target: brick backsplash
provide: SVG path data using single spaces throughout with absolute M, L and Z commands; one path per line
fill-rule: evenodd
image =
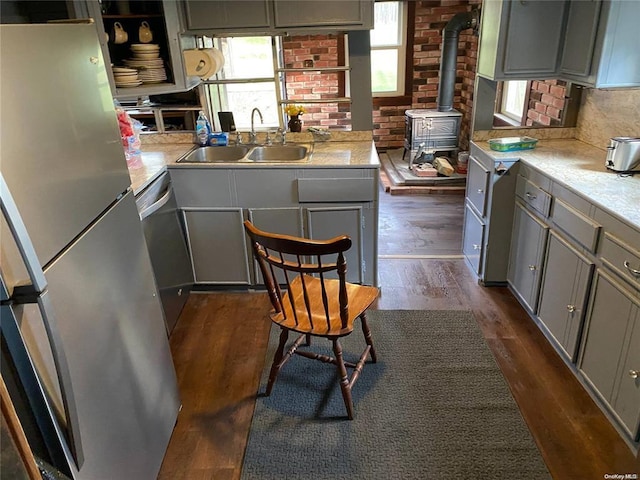
M 542 80 L 540 81 L 532 81 L 529 96 L 529 109 L 527 113 L 526 126 L 560 126 L 565 102 L 566 82 L 559 80 Z

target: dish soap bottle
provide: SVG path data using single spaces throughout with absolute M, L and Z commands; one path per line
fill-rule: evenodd
M 200 111 L 196 123 L 196 135 L 197 141 L 200 146 L 206 146 L 208 143 L 209 135 L 211 131 L 211 127 L 209 122 L 203 111 Z

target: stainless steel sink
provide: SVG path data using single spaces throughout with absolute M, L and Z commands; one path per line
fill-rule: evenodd
M 206 147 L 201 147 L 194 150 L 178 161 L 178 163 L 209 163 L 232 162 L 236 162 L 242 160 L 251 149 L 249 146 L 228 146 Z
M 309 160 L 311 149 L 310 145 L 273 145 L 265 146 L 237 145 L 239 146 L 204 147 L 200 147 L 193 150 L 177 161 L 179 163 L 279 163 Z
M 250 160 L 258 162 L 279 162 L 298 161 L 306 158 L 308 150 L 306 146 L 278 145 L 274 145 L 270 146 L 261 146 L 255 147 L 248 157 Z

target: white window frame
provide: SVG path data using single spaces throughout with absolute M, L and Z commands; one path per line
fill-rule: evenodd
M 408 8 L 407 1 L 395 1 L 400 6 L 400 14 L 398 18 L 400 24 L 400 44 L 378 45 L 375 46 L 371 45 L 371 51 L 396 49 L 398 53 L 397 57 L 398 61 L 397 67 L 398 76 L 397 89 L 393 91 L 380 92 L 372 91 L 373 97 L 393 97 L 405 95 L 405 90 L 407 43 L 407 17 Z M 373 62 L 373 55 L 371 61 Z
M 528 109 L 528 104 L 529 94 L 531 87 L 531 82 L 524 80 L 516 80 L 514 81 L 504 81 L 501 86 L 497 113 L 502 120 L 513 125 L 524 125 Z M 524 85 L 524 94 L 522 103 L 517 111 L 509 111 L 506 106 L 509 93 L 509 89 L 515 86 L 516 82 L 520 85 Z
M 201 83 L 205 86 L 205 94 L 208 106 L 208 110 L 218 110 L 222 108 L 222 99 L 219 95 L 220 93 L 219 88 L 227 84 L 269 83 L 273 83 L 276 95 L 276 102 L 274 106 L 278 111 L 278 125 L 264 125 L 260 124 L 256 126 L 256 130 L 262 129 L 281 128 L 285 127 L 282 116 L 280 112 L 281 84 L 278 72 L 277 61 L 277 37 L 266 35 L 255 35 L 261 37 L 271 37 L 271 49 L 274 65 L 273 76 L 267 77 L 249 77 L 234 79 L 221 79 L 219 73 Z M 212 47 L 220 48 L 221 37 L 201 37 L 199 40 L 199 47 Z M 239 130 L 247 131 L 251 116 L 247 116 L 234 119 Z M 217 122 L 212 115 L 209 117 L 212 121 Z M 212 87 L 216 87 L 219 91 L 215 93 Z

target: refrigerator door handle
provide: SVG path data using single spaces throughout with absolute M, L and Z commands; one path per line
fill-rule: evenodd
M 173 188 L 172 185 L 169 185 L 166 190 L 164 194 L 158 200 L 148 207 L 139 212 L 140 219 L 143 220 L 154 213 L 165 205 L 169 200 L 173 192 Z
M 80 434 L 79 420 L 70 372 L 65 352 L 62 343 L 57 323 L 48 292 L 45 292 L 38 297 L 38 304 L 43 320 L 50 346 L 58 380 L 60 387 L 63 406 L 65 413 L 67 428 L 66 428 L 70 451 L 78 471 L 84 462 L 84 456 Z
M 85 462 L 81 443 L 78 416 L 69 367 L 50 299 L 47 290 L 47 282 L 23 221 L 2 174 L 0 172 L 0 206 L 9 226 L 29 274 L 33 286 L 19 287 L 16 294 L 3 303 L 12 304 L 37 302 L 42 317 L 51 351 L 58 381 L 60 386 L 62 403 L 64 410 L 69 448 L 78 469 Z M 31 290 L 32 295 L 21 295 L 25 291 Z
M 34 287 L 39 292 L 44 291 L 47 286 L 47 282 L 28 232 L 14 200 L 1 172 L 0 173 L 0 207 L 7 221 L 13 236 L 14 237 Z

